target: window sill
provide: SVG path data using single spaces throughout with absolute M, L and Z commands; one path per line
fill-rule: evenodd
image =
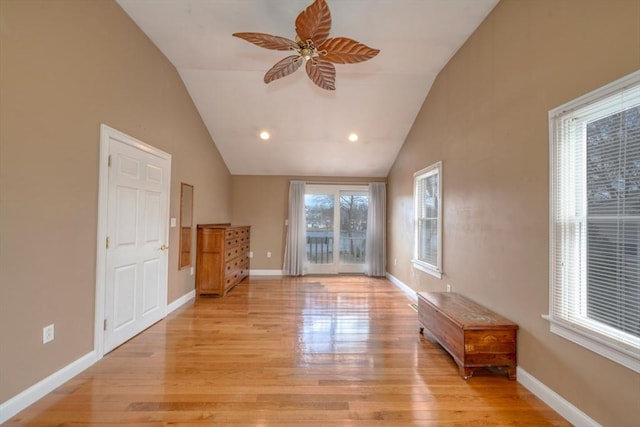
M 640 374 L 640 355 L 632 349 L 626 349 L 614 344 L 599 337 L 591 331 L 557 320 L 546 314 L 541 316 L 550 323 L 550 331 L 572 342 L 588 349 L 598 354 L 630 369 Z
M 442 277 L 442 272 L 432 266 L 431 266 L 420 261 L 414 260 L 412 260 L 413 267 L 424 272 L 429 274 L 439 279 L 443 278 Z

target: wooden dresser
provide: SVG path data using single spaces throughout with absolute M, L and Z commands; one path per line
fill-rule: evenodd
M 228 224 L 198 224 L 197 230 L 196 277 L 196 291 L 198 295 L 215 295 L 222 296 L 249 275 L 250 226 L 232 226 Z
M 478 368 L 495 367 L 505 371 L 510 379 L 516 379 L 517 353 L 516 336 L 518 325 L 457 293 L 437 292 L 418 293 L 418 316 L 421 327 L 420 332 L 426 327 L 436 339 L 451 355 L 459 368 L 460 375 L 466 380 L 472 376 L 474 370 Z

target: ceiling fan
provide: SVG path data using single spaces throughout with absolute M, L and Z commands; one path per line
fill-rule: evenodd
M 316 0 L 299 14 L 295 22 L 296 37 L 295 41 L 282 37 L 268 34 L 248 32 L 234 33 L 233 35 L 264 48 L 283 51 L 293 51 L 297 53 L 281 60 L 265 73 L 264 80 L 267 84 L 290 74 L 297 70 L 306 61 L 306 71 L 310 79 L 318 86 L 327 90 L 335 90 L 335 81 L 336 73 L 334 64 L 345 64 L 362 62 L 371 59 L 379 53 L 379 49 L 373 49 L 350 38 L 340 37 L 328 38 L 331 27 L 331 16 L 329 8 L 325 0 Z

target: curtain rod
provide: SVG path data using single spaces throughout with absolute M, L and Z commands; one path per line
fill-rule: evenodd
M 368 185 L 372 182 L 385 182 L 383 181 L 375 181 L 355 182 L 335 181 L 331 182 L 317 181 L 304 181 L 305 184 L 314 185 L 359 185 L 364 187 L 364 186 Z
M 359 185 L 364 186 L 368 185 L 373 182 L 376 183 L 386 183 L 386 181 L 369 181 L 355 182 L 335 181 L 331 182 L 319 181 L 311 181 L 299 180 L 305 182 L 305 184 L 316 185 Z

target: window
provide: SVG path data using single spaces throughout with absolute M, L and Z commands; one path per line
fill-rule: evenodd
M 550 205 L 550 313 L 551 331 L 590 349 L 640 373 L 640 71 L 549 112 L 551 168 Z
M 442 188 L 441 178 L 442 162 L 437 163 L 414 174 L 415 233 L 414 239 L 415 243 L 413 265 L 417 268 L 439 278 L 442 276 L 442 257 L 441 253 L 442 243 L 442 222 L 441 218 Z

